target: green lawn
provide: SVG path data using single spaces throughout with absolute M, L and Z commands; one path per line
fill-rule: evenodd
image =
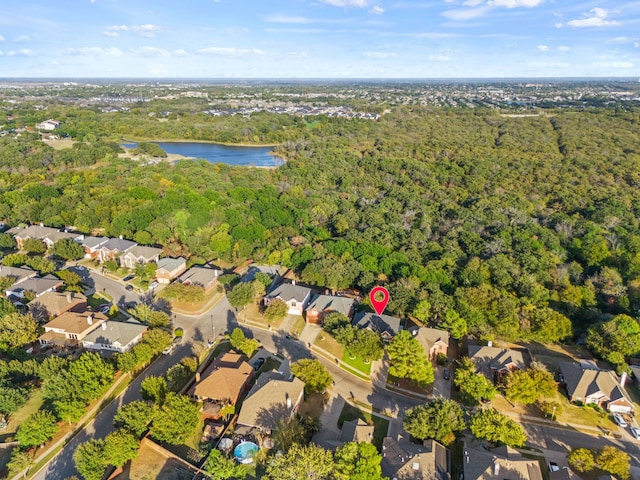
M 274 370 L 278 370 L 281 366 L 281 362 L 271 357 L 267 357 L 264 364 L 263 364 L 257 372 L 256 378 L 260 373 L 267 372 Z
M 386 419 L 364 411 L 348 403 L 345 403 L 338 420 L 338 427 L 341 428 L 345 421 L 350 421 L 359 418 L 363 420 L 368 424 L 374 426 L 374 434 L 373 443 L 379 451 L 381 451 L 383 439 L 388 434 L 389 421 Z
M 92 307 L 93 310 L 95 310 L 101 305 L 107 303 L 111 300 L 106 299 L 101 292 L 100 294 L 97 293 L 94 294 L 87 297 L 87 301 L 88 305 Z
M 349 353 L 345 350 L 341 360 L 348 365 L 368 376 L 370 375 L 371 369 L 371 362 L 365 363 L 363 359 L 357 357 L 354 359 L 350 358 Z
M 10 415 L 7 427 L 3 432 L 3 434 L 12 433 L 16 432 L 19 425 L 30 415 L 39 411 L 44 401 L 42 389 L 37 389 L 31 393 L 26 403 L 17 411 Z
M 297 318 L 292 328 L 290 333 L 298 338 L 306 324 L 304 318 L 300 317 L 298 318 Z
M 331 335 L 326 332 L 322 331 L 317 337 L 314 343 L 316 346 L 328 352 L 338 359 L 342 358 L 344 354 L 344 349 Z

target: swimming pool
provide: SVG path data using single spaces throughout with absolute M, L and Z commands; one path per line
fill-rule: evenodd
M 259 450 L 258 445 L 252 442 L 245 441 L 236 446 L 234 450 L 234 458 L 241 463 L 246 464 L 253 463 L 253 458 Z

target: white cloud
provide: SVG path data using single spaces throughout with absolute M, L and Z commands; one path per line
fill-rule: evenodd
M 489 0 L 486 4 L 490 6 L 503 7 L 509 8 L 508 9 L 520 7 L 531 8 L 535 7 L 543 3 L 545 0 Z
M 334 6 L 341 7 L 348 7 L 367 8 L 368 4 L 367 0 L 319 0 L 323 3 Z
M 1 34 L 0 36 L 0 42 L 4 42 L 5 40 L 5 39 Z
M 0 57 L 1 55 L 2 57 L 3 53 L 0 49 Z
M 634 42 L 634 48 L 640 48 L 640 42 Z
M 597 7 L 592 9 L 580 19 L 575 19 L 568 22 L 566 24 L 574 28 L 595 27 L 603 27 L 619 25 L 619 22 L 611 20 L 607 20 L 609 14 L 608 10 Z
M 30 41 L 31 39 L 32 38 L 28 35 L 21 35 L 13 39 L 14 44 L 15 43 L 25 43 Z
M 286 56 L 296 58 L 305 58 L 308 56 L 307 52 L 303 51 L 293 51 L 289 52 L 286 52 Z
M 538 44 L 537 49 L 542 52 L 547 52 L 549 49 L 550 48 L 546 45 L 539 45 Z
M 154 37 L 157 32 L 161 31 L 161 28 L 159 26 L 152 24 L 142 24 L 140 25 L 117 25 L 107 26 L 104 32 L 103 31 L 104 35 L 115 37 L 115 36 L 119 36 L 119 32 L 129 32 L 127 31 L 135 32 L 139 34 L 144 37 L 149 38 Z
M 477 18 L 483 16 L 488 13 L 489 9 L 485 6 L 478 7 L 466 9 L 446 10 L 441 15 L 452 20 L 467 20 Z
M 34 56 L 35 54 L 36 53 L 29 49 L 20 49 L 22 50 L 14 51 L 10 51 L 6 54 L 9 56 Z
M 447 54 L 443 53 L 438 53 L 440 54 L 431 54 L 426 57 L 430 61 L 439 62 L 443 62 L 450 61 L 451 57 Z
M 67 48 L 56 52 L 60 55 L 69 56 L 79 56 L 83 55 L 98 56 L 106 55 L 107 56 L 120 56 L 124 53 L 118 48 L 112 47 L 107 48 L 97 47 L 82 47 L 78 48 Z
M 379 59 L 384 58 L 395 57 L 396 55 L 395 53 L 385 52 L 374 51 L 370 51 L 368 52 L 364 52 L 363 55 L 366 58 L 375 58 Z
M 373 7 L 369 12 L 373 14 L 380 15 L 384 13 L 385 11 L 385 9 L 377 5 Z
M 169 57 L 172 55 L 166 50 L 154 47 L 146 46 L 144 47 L 130 49 L 131 53 L 137 56 L 146 57 Z
M 269 16 L 265 17 L 265 21 L 271 23 L 276 23 L 297 24 L 304 24 L 311 23 L 310 19 L 306 17 L 296 16 L 274 15 Z
M 241 49 L 230 47 L 207 47 L 196 51 L 197 54 L 204 55 L 220 56 L 233 58 L 233 57 L 256 56 L 263 55 L 267 52 L 257 49 Z
M 173 55 L 177 57 L 185 57 L 188 55 L 186 51 L 182 49 L 178 49 L 173 51 Z
M 557 50 L 564 52 L 570 51 L 572 49 L 568 46 L 559 46 L 558 45 Z

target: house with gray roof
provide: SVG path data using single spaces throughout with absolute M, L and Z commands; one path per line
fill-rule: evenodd
M 186 268 L 186 260 L 182 257 L 174 258 L 166 257 L 158 260 L 155 275 L 156 275 L 156 279 L 159 283 L 166 284 L 170 283 L 176 277 L 185 272 Z
M 34 293 L 36 298 L 39 297 L 47 292 L 54 291 L 62 286 L 64 282 L 58 278 L 50 274 L 43 277 L 29 277 L 13 285 L 5 290 L 5 293 L 8 297 L 13 296 L 21 299 L 25 299 L 25 292 L 30 291 Z
M 49 227 L 45 227 L 42 224 L 38 225 L 31 225 L 23 228 L 19 227 L 10 228 L 6 233 L 13 235 L 19 250 L 23 249 L 23 244 L 26 239 L 31 238 L 42 240 L 48 235 L 59 233 L 59 229 Z
M 134 269 L 137 265 L 145 265 L 152 262 L 157 263 L 162 252 L 160 248 L 136 245 L 126 251 L 126 253 L 119 257 L 120 265 L 126 268 Z
M 57 231 L 52 233 L 51 233 L 42 238 L 43 243 L 44 242 L 48 249 L 52 247 L 57 241 L 65 239 L 69 239 L 81 244 L 84 235 L 80 233 L 74 233 L 62 231 Z
M 84 258 L 90 259 L 99 258 L 99 250 L 102 245 L 109 241 L 109 237 L 101 237 L 87 236 L 82 240 L 80 244 L 84 248 L 85 252 Z
M 0 265 L 0 277 L 10 277 L 14 278 L 16 283 L 21 281 L 27 278 L 34 277 L 38 274 L 38 272 L 28 267 L 16 267 L 6 266 Z
M 280 275 L 280 271 L 278 266 L 252 264 L 250 265 L 246 274 L 242 277 L 241 281 L 246 283 L 254 281 L 256 273 L 263 273 L 268 275 L 273 279 L 277 279 Z
M 139 323 L 129 322 L 105 321 L 97 328 L 87 335 L 81 340 L 83 347 L 90 350 L 105 351 L 112 351 L 122 353 L 130 349 L 141 340 L 148 327 Z
M 449 451 L 442 445 L 434 440 L 426 440 L 423 445 L 407 443 L 399 443 L 391 437 L 384 437 L 382 447 L 382 459 L 381 463 L 382 473 L 385 477 L 401 480 L 451 480 L 451 464 Z
M 356 315 L 353 321 L 353 325 L 357 327 L 371 330 L 380 334 L 384 341 L 390 341 L 402 330 L 401 319 L 399 318 L 387 315 L 378 315 L 375 313 L 361 311 Z
M 185 285 L 198 285 L 203 287 L 207 291 L 214 287 L 217 283 L 218 277 L 224 273 L 220 270 L 214 268 L 203 266 L 194 266 L 178 277 L 177 281 Z
M 571 402 L 581 402 L 585 404 L 595 404 L 613 413 L 632 413 L 633 405 L 620 379 L 612 370 L 603 370 L 588 364 L 582 364 L 571 362 L 560 362 L 559 366 L 562 382 L 566 387 L 568 397 Z
M 359 442 L 372 443 L 375 427 L 366 423 L 365 421 L 360 418 L 353 420 L 344 422 L 341 430 L 340 441 L 347 443 L 348 442 Z
M 137 245 L 137 243 L 132 241 L 126 240 L 122 238 L 109 238 L 108 241 L 101 245 L 97 250 L 98 254 L 97 258 L 102 262 L 104 262 L 115 258 L 125 253 L 130 249 Z
M 266 307 L 276 298 L 280 299 L 286 303 L 288 307 L 288 314 L 302 316 L 304 310 L 308 304 L 311 294 L 311 289 L 306 287 L 299 286 L 293 282 L 290 284 L 286 283 L 282 283 L 278 285 L 265 295 L 263 302 Z
M 355 300 L 351 298 L 319 294 L 314 296 L 311 300 L 305 311 L 306 321 L 309 323 L 322 325 L 325 316 L 333 312 L 341 313 L 350 319 L 353 313 L 353 311 Z
M 427 356 L 431 360 L 436 360 L 437 355 L 441 354 L 447 356 L 449 343 L 450 339 L 450 335 L 448 331 L 438 329 L 423 327 L 421 327 L 411 332 L 418 341 L 423 347 Z
M 543 480 L 540 464 L 537 459 L 529 459 L 524 457 L 515 449 L 508 447 L 500 447 L 488 451 L 465 446 L 463 453 L 463 458 L 464 480 Z
M 270 434 L 278 425 L 280 421 L 291 418 L 296 412 L 303 399 L 304 383 L 297 377 L 284 378 L 279 372 L 262 372 L 244 400 L 237 421 L 238 425 L 257 428 L 266 433 Z
M 483 374 L 486 378 L 495 383 L 497 383 L 500 377 L 511 371 L 518 369 L 525 370 L 526 364 L 522 350 L 505 349 L 489 346 L 470 345 L 468 348 L 468 356 L 474 363 L 478 372 Z

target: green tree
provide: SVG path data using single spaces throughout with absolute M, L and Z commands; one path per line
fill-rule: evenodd
M 625 358 L 637 354 L 640 350 L 640 326 L 635 319 L 627 315 L 618 315 L 612 319 L 589 329 L 587 339 L 587 345 L 598 355 L 617 366 L 622 366 L 625 362 Z
M 461 338 L 467 334 L 468 328 L 466 320 L 459 315 L 455 310 L 451 309 L 446 312 L 444 319 L 443 319 L 437 324 L 442 328 L 450 332 L 452 338 L 457 339 Z
M 475 372 L 475 365 L 471 359 L 465 357 L 460 361 L 460 365 L 456 370 L 454 378 L 454 384 L 460 392 L 461 400 L 465 403 L 471 405 L 477 405 L 483 400 L 492 400 L 498 392 L 492 383 L 484 375 Z
M 509 371 L 504 380 L 505 386 L 505 396 L 512 402 L 527 405 L 534 403 L 541 398 L 553 397 L 557 390 L 553 375 L 549 372 L 539 367 L 529 369 L 525 371 L 519 370 Z
M 256 272 L 254 276 L 254 281 L 258 281 L 264 285 L 265 289 L 269 287 L 271 285 L 272 281 L 271 277 L 267 274 L 263 272 Z
M 362 357 L 365 362 L 368 362 L 372 360 L 378 360 L 382 358 L 384 351 L 381 336 L 376 332 L 366 329 L 355 329 L 353 341 L 351 345 L 350 350 L 354 355 Z
M 265 295 L 266 293 L 266 289 L 263 283 L 258 280 L 254 280 L 251 284 L 253 289 L 253 293 L 254 301 L 259 304 L 262 299 Z
M 424 323 L 425 323 L 429 320 L 431 313 L 431 304 L 426 300 L 422 300 L 417 303 L 412 312 L 413 316 L 417 319 Z
M 119 408 L 113 420 L 114 426 L 128 430 L 139 438 L 146 432 L 153 415 L 153 407 L 147 402 L 138 400 L 124 405 Z
M 26 447 L 39 446 L 45 443 L 54 436 L 57 430 L 57 423 L 55 417 L 49 412 L 45 410 L 41 410 L 29 416 L 20 425 L 16 434 L 16 439 L 21 447 Z
M 105 462 L 116 467 L 120 467 L 137 457 L 140 444 L 140 440 L 135 435 L 125 429 L 120 429 L 110 433 L 106 437 L 103 451 Z
M 32 342 L 36 340 L 38 336 L 38 325 L 34 318 L 29 314 L 26 315 L 15 312 L 4 316 L 0 317 L 0 350 L 6 351 L 15 349 Z
M 266 473 L 266 480 L 298 480 L 302 479 L 323 480 L 333 480 L 335 475 L 335 467 L 331 453 L 323 448 L 312 444 L 306 446 L 294 444 L 286 453 L 273 459 L 267 468 Z
M 583 473 L 593 470 L 595 468 L 596 464 L 594 452 L 588 449 L 584 448 L 580 448 L 573 450 L 568 454 L 567 459 L 569 464 L 572 469 L 578 472 Z
M 142 343 L 148 346 L 154 354 L 160 353 L 166 348 L 171 345 L 173 340 L 171 334 L 161 329 L 154 328 L 147 331 L 147 332 L 143 337 Z
M 27 451 L 20 448 L 14 448 L 11 452 L 11 458 L 7 465 L 7 468 L 9 472 L 9 477 L 14 478 L 12 477 L 27 469 L 33 463 L 33 459 L 31 454 Z
M 172 444 L 179 444 L 185 441 L 194 431 L 198 423 L 198 407 L 190 401 L 187 396 L 179 395 L 173 392 L 169 392 L 166 396 L 163 405 L 154 412 L 151 430 L 152 436 L 157 439 Z
M 10 234 L 6 233 L 0 233 L 0 249 L 13 249 L 17 246 L 14 239 Z
M 336 478 L 342 480 L 383 480 L 381 469 L 381 463 L 382 457 L 378 452 L 374 445 L 367 443 L 350 442 L 345 444 L 335 452 L 335 458 Z
M 397 334 L 387 348 L 387 353 L 390 360 L 389 373 L 394 376 L 400 378 L 407 378 L 423 386 L 432 383 L 435 379 L 432 365 L 426 355 L 422 346 L 406 329 Z
M 26 389 L 15 387 L 0 386 L 0 413 L 7 415 L 10 415 L 22 407 L 26 402 L 28 398 L 28 392 Z
M 63 259 L 68 260 L 78 260 L 83 258 L 85 253 L 83 247 L 78 243 L 71 239 L 62 239 L 55 242 L 51 249 L 51 253 Z
M 290 368 L 292 373 L 299 378 L 305 383 L 305 392 L 307 395 L 315 392 L 324 392 L 332 382 L 332 377 L 324 365 L 317 359 L 302 359 L 291 364 Z
M 599 468 L 624 480 L 628 479 L 630 476 L 630 457 L 628 453 L 613 446 L 605 446 L 597 453 L 596 462 Z
M 279 450 L 287 451 L 295 444 L 302 445 L 307 443 L 307 433 L 303 424 L 296 416 L 292 417 L 279 419 L 273 433 L 273 439 Z
M 241 466 L 237 465 L 235 461 L 226 457 L 218 450 L 214 448 L 211 451 L 203 467 L 204 470 L 209 473 L 211 478 L 214 480 L 225 480 L 233 478 L 245 478 L 246 474 Z
M 26 238 L 22 243 L 22 249 L 28 253 L 38 254 L 42 254 L 46 252 L 46 245 L 40 240 L 36 238 Z
M 93 439 L 81 444 L 76 450 L 73 456 L 76 468 L 85 480 L 101 480 L 106 470 L 107 461 L 104 450 L 106 441 Z
M 224 422 L 228 421 L 231 416 L 235 414 L 236 410 L 234 404 L 229 403 L 222 406 L 219 413 L 223 418 L 226 421 Z
M 73 385 L 74 393 L 78 398 L 88 402 L 101 396 L 106 390 L 113 380 L 115 372 L 113 366 L 102 358 L 98 353 L 92 352 L 85 352 L 76 360 L 70 363 L 68 368 L 69 378 L 73 380 Z
M 462 408 L 454 401 L 442 398 L 437 398 L 422 405 L 408 409 L 403 424 L 406 431 L 419 440 L 434 439 L 440 443 L 449 444 L 455 439 L 454 435 L 466 428 Z
M 283 300 L 276 298 L 271 301 L 264 311 L 264 315 L 267 320 L 272 321 L 278 321 L 283 319 L 287 316 L 288 308 L 287 304 Z
M 228 300 L 230 305 L 235 308 L 241 308 L 253 302 L 253 288 L 251 284 L 247 283 L 239 283 L 227 294 Z
M 148 376 L 141 382 L 141 395 L 143 399 L 151 401 L 157 404 L 162 404 L 168 391 L 167 383 L 163 376 Z
M 248 339 L 240 328 L 236 327 L 229 336 L 230 342 L 233 348 L 237 351 L 241 352 L 250 358 L 259 346 L 259 342 L 255 339 Z
M 474 436 L 480 439 L 485 439 L 495 444 L 503 444 L 515 447 L 522 446 L 526 440 L 526 434 L 521 425 L 503 415 L 493 408 L 481 410 L 472 417 L 470 423 L 470 429 Z
M 351 326 L 348 318 L 344 314 L 337 312 L 332 312 L 327 315 L 324 318 L 322 326 L 323 329 L 328 332 L 335 336 L 334 333 L 337 329 Z

